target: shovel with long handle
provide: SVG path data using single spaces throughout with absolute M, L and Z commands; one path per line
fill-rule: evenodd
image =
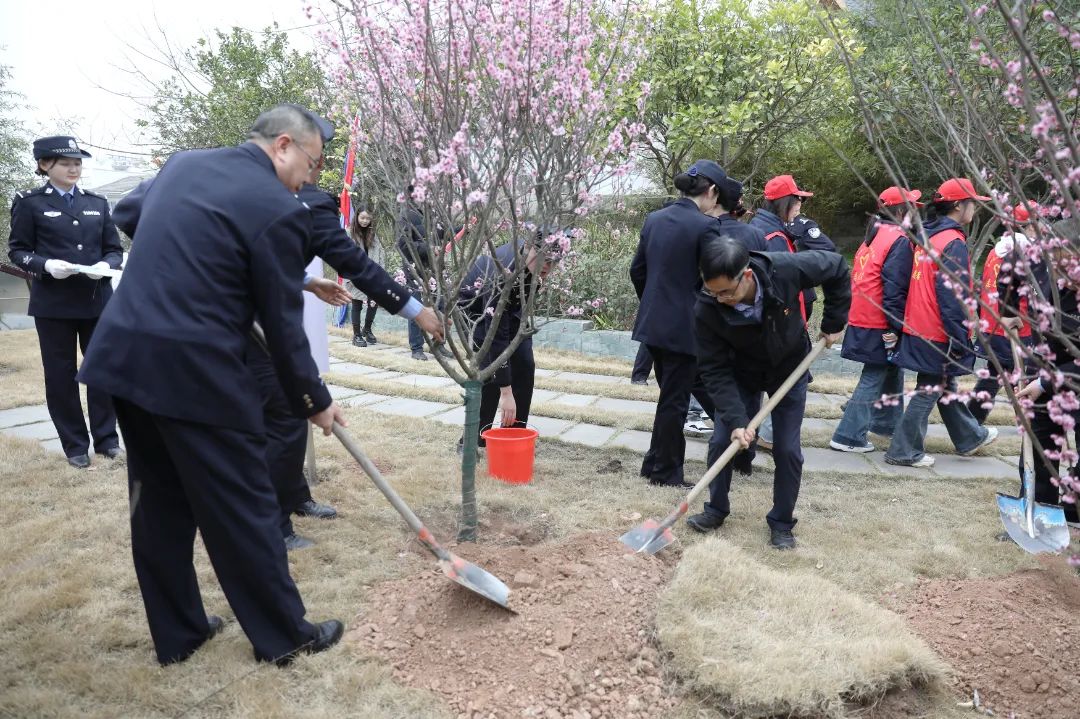
M 508 605 L 509 588 L 494 575 L 465 560 L 442 547 L 411 509 L 384 479 L 379 471 L 344 428 L 335 422 L 331 430 L 360 465 L 376 486 L 415 533 L 420 542 L 438 559 L 440 568 L 447 577 L 473 592 L 513 612 Z
M 1020 426 L 1023 466 L 1022 493 L 1020 498 L 998 493 L 996 498 L 1000 516 L 1007 533 L 1016 544 L 1029 553 L 1058 553 L 1066 549 L 1071 541 L 1063 507 L 1035 502 L 1034 455 L 1032 442 L 1026 431 Z M 1021 368 L 1023 364 L 1019 345 L 1013 341 L 1014 367 Z
M 621 542 L 638 553 L 655 554 L 673 542 L 674 538 L 671 528 L 678 520 L 688 512 L 689 506 L 741 449 L 739 441 L 732 441 L 728 447 L 691 490 L 683 501 L 660 523 L 650 518 L 640 525 L 632 529 L 620 537 Z M 792 387 L 797 383 L 806 372 L 825 346 L 825 340 L 820 340 L 814 344 L 809 353 L 769 399 L 748 424 L 747 429 L 755 430 L 760 425 Z

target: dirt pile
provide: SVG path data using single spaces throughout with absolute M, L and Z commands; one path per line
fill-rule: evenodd
M 670 571 L 659 558 L 629 554 L 611 535 L 583 535 L 559 544 L 509 547 L 469 546 L 460 553 L 508 583 L 515 615 L 489 603 L 446 579 L 436 571 L 376 586 L 364 600 L 364 610 L 346 638 L 389 660 L 398 681 L 439 693 L 462 718 L 540 717 L 548 719 L 661 716 L 676 703 L 672 686 L 660 674 L 658 653 L 650 641 L 657 596 Z
M 956 581 L 955 580 L 920 581 L 910 597 L 901 598 L 898 608 L 912 626 L 954 669 L 956 689 L 967 698 L 978 692 L 982 707 L 1003 718 L 1013 714 L 1020 719 L 1077 717 L 1080 708 L 1080 578 L 1062 567 L 1048 570 L 1031 570 L 992 579 Z

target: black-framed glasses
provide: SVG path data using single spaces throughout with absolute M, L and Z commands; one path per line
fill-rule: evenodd
M 750 268 L 747 265 L 739 274 L 739 279 L 735 285 L 728 289 L 715 292 L 703 286 L 703 293 L 712 298 L 718 300 L 722 300 L 734 298 L 737 294 L 742 282 L 746 276 L 746 271 Z
M 314 170 L 318 165 L 321 158 L 319 159 L 313 157 L 297 142 L 293 140 L 292 144 L 296 147 L 308 158 L 309 162 L 309 166 L 308 171 L 310 172 Z

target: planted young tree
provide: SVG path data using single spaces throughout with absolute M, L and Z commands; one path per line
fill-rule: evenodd
M 525 338 L 536 332 L 534 320 L 541 298 L 539 274 L 526 270 L 567 252 L 573 236 L 560 231 L 589 209 L 598 184 L 627 172 L 626 161 L 643 126 L 616 108 L 625 96 L 641 94 L 630 86 L 638 51 L 636 40 L 626 33 L 620 9 L 605 7 L 594 0 L 509 1 L 493 3 L 482 0 L 355 0 L 346 10 L 337 31 L 323 36 L 332 78 L 341 90 L 341 111 L 356 118 L 354 138 L 369 162 L 357 172 L 377 178 L 408 221 L 399 224 L 418 239 L 406 260 L 416 273 L 424 302 L 445 312 L 450 358 L 435 355 L 444 368 L 464 389 L 466 415 L 462 467 L 462 540 L 476 538 L 475 460 L 481 388 Z M 515 291 L 523 297 L 523 324 L 497 357 L 488 356 L 508 301 Z M 477 261 L 507 241 L 517 241 L 513 263 L 493 260 L 496 271 L 467 287 L 463 281 Z M 486 323 L 471 310 L 478 294 L 488 296 Z
M 892 62 L 905 68 L 901 80 L 890 83 L 879 67 L 856 63 L 852 56 L 847 59 L 871 147 L 894 184 L 911 187 L 914 179 L 968 176 L 992 199 L 990 222 L 984 222 L 974 244 L 976 253 L 992 239 L 996 226 L 1010 222 L 1012 206 L 1037 202 L 1043 220 L 1033 225 L 1028 244 L 1006 259 L 1001 271 L 1015 276 L 1029 302 L 1026 318 L 1038 333 L 1040 343 L 1023 349 L 1026 366 L 1042 384 L 1015 389 L 1024 377 L 1022 367 L 1007 373 L 992 352 L 986 358 L 1003 376 L 1005 392 L 1041 460 L 1051 472 L 1066 502 L 1076 502 L 1080 485 L 1066 470 L 1078 457 L 1065 440 L 1075 432 L 1074 414 L 1080 406 L 1080 341 L 1075 330 L 1077 319 L 1062 303 L 1064 289 L 1080 285 L 1080 23 L 1080 9 L 1074 3 L 1038 2 L 1010 3 L 1000 0 L 981 5 L 930 0 L 902 0 L 869 20 L 883 37 L 890 37 Z M 972 287 L 967 273 L 954 271 L 927 247 L 918 218 L 909 228 L 911 240 L 922 246 L 963 302 L 970 331 L 985 348 L 987 339 L 978 315 L 983 308 L 998 322 L 996 287 L 985 302 Z M 1036 401 L 1058 427 L 1049 446 L 1041 446 L 1031 429 L 1032 408 Z M 1011 342 L 1022 344 L 1015 327 L 1005 329 Z M 950 399 L 966 402 L 971 396 L 960 392 Z M 1044 271 L 1049 281 L 1041 284 L 1034 279 Z

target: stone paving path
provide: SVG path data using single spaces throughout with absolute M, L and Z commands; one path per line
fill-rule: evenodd
M 930 476 L 960 478 L 1014 478 L 1017 457 L 965 457 L 936 453 L 936 464 L 929 470 L 900 467 L 885 464 L 881 450 L 865 455 L 850 454 L 814 447 L 804 447 L 805 471 L 863 475 Z M 642 455 L 648 449 L 651 433 L 637 430 L 619 430 L 608 426 L 533 415 L 529 423 L 539 431 L 541 437 L 594 448 L 623 448 Z M 460 427 L 464 422 L 464 408 L 459 405 L 385 395 L 332 384 L 328 386 L 334 399 L 345 406 L 366 408 L 378 413 L 426 419 Z M 0 434 L 37 439 L 46 450 L 60 452 L 60 444 L 45 405 L 0 410 Z M 619 399 L 571 392 L 562 393 L 540 389 L 534 392 L 534 401 L 647 415 L 654 414 L 655 402 Z M 331 372 L 391 381 L 418 387 L 449 387 L 456 384 L 449 378 L 392 371 L 331 358 Z M 612 376 L 538 369 L 536 374 L 575 383 L 629 384 L 629 379 Z M 686 459 L 704 461 L 707 451 L 707 441 L 687 438 Z M 802 425 L 806 431 L 831 433 L 838 420 L 806 418 Z M 834 395 L 811 393 L 807 400 L 813 404 L 838 406 L 844 398 Z M 408 349 L 389 345 L 377 345 L 369 351 L 408 356 Z M 943 425 L 931 424 L 928 431 L 929 436 L 947 436 Z M 760 453 L 754 464 L 771 469 L 771 458 Z M 344 339 L 331 338 L 331 344 L 344 344 Z M 1001 428 L 1003 435 L 1015 429 Z

